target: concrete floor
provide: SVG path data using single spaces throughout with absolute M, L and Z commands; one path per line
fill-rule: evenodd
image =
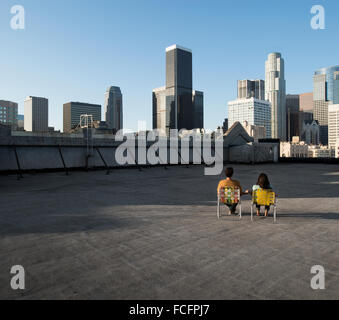
M 272 218 L 257 218 L 251 224 L 249 198 L 244 198 L 243 205 L 244 216 L 241 222 L 235 217 L 224 216 L 219 222 L 216 217 L 216 186 L 221 177 L 203 175 L 203 166 L 192 167 L 148 168 L 140 172 L 135 169 L 115 170 L 107 177 L 103 171 L 89 172 L 74 172 L 68 177 L 61 173 L 26 175 L 23 180 L 17 181 L 15 176 L 0 176 L 0 299 L 326 299 L 339 299 L 339 167 L 335 165 L 311 164 L 279 164 L 275 165 L 235 165 L 236 177 L 246 189 L 254 184 L 259 173 L 266 172 L 279 195 L 278 212 L 278 221 L 275 225 Z M 10 268 L 14 265 L 23 265 L 26 271 L 26 291 L 13 291 L 10 287 Z M 323 265 L 326 271 L 326 290 L 314 291 L 310 286 L 311 275 L 310 270 L 313 265 Z

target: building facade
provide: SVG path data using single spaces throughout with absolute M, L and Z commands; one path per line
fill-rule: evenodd
M 22 115 L 18 114 L 18 120 L 17 129 L 21 131 L 25 130 L 24 129 L 24 115 Z
M 286 141 L 287 137 L 286 120 L 286 85 L 284 69 L 284 59 L 282 58 L 280 53 L 270 53 L 265 65 L 265 99 L 271 102 L 271 124 L 272 138 L 279 139 L 282 141 Z
M 287 136 L 287 141 L 291 141 L 292 137 L 295 136 L 299 136 L 299 130 L 300 132 L 299 123 L 299 116 L 300 100 L 300 96 L 296 94 L 290 95 L 292 94 L 288 94 L 287 96 L 286 94 L 286 104 L 287 116 L 286 120 Z
M 265 100 L 265 81 L 259 79 L 255 80 L 251 80 L 245 79 L 247 80 L 239 80 L 238 83 L 238 99 L 251 98 L 255 98 L 259 100 Z
M 339 71 L 339 66 L 333 66 L 331 67 L 323 68 L 315 71 L 313 81 L 314 79 L 314 89 L 313 93 L 314 105 L 314 119 L 319 121 L 320 129 L 320 140 L 323 145 L 328 145 L 328 108 L 329 104 L 333 104 L 335 100 L 339 99 L 337 96 L 337 75 Z
M 305 142 L 296 140 L 295 141 L 289 142 L 281 142 L 280 145 L 280 156 L 283 158 L 308 158 L 309 154 L 308 150 L 309 148 L 307 144 Z
M 165 131 L 169 127 L 169 123 L 167 123 L 167 102 L 168 92 L 165 87 L 161 87 L 153 90 L 152 96 L 153 110 L 152 114 L 153 116 L 153 128 L 156 129 L 161 129 Z M 168 98 L 172 101 L 172 96 Z
M 295 111 L 299 111 L 300 109 L 300 95 L 298 94 L 287 94 L 286 97 L 286 107 L 287 111 L 290 110 L 291 112 Z
M 333 105 L 329 105 L 328 112 L 329 138 L 329 147 L 335 148 L 337 144 L 337 142 L 339 138 L 339 104 L 335 104 Z
M 317 120 L 305 120 L 302 127 L 300 139 L 309 145 L 319 145 L 320 143 L 320 128 L 319 124 Z
M 313 97 L 313 92 L 309 93 L 304 93 L 299 95 L 299 104 L 300 102 L 299 110 L 303 112 L 308 112 L 313 114 L 314 110 Z
M 319 146 L 310 146 L 309 149 L 309 157 L 312 158 L 334 158 L 335 156 L 335 149 L 327 146 L 321 146 L 317 145 Z
M 318 74 L 314 76 L 313 80 L 314 82 L 314 95 L 313 93 L 314 101 L 314 119 L 317 120 L 320 126 L 320 140 L 323 145 L 328 145 L 328 107 L 329 103 L 327 100 L 327 91 L 326 74 Z
M 334 153 L 334 157 L 337 158 L 339 158 L 339 139 L 337 139 L 336 145 Z
M 202 91 L 193 91 L 192 62 L 192 51 L 183 47 L 176 45 L 166 48 L 166 86 L 153 90 L 153 129 L 164 129 L 167 133 L 171 129 L 185 129 L 190 130 L 203 127 L 203 120 L 204 108 L 203 104 L 204 100 Z
M 16 127 L 18 123 L 18 104 L 14 102 L 2 100 L 0 100 L 0 123 L 14 127 Z
M 192 96 L 193 98 L 193 115 L 194 113 L 193 122 L 194 120 L 193 127 L 195 129 L 203 129 L 204 127 L 204 93 L 200 91 L 193 90 Z
M 339 71 L 335 71 L 334 73 L 334 77 L 333 92 L 333 104 L 339 104 Z
M 303 139 L 304 122 L 312 123 L 313 119 L 313 93 L 307 93 L 303 94 L 292 94 L 294 95 L 288 94 L 286 97 L 286 102 L 287 118 L 286 125 L 287 129 L 288 141 L 291 141 L 293 137 L 297 136 L 301 140 L 305 141 Z
M 166 89 L 171 92 L 169 97 L 173 97 L 173 101 L 169 101 L 168 107 L 171 109 L 167 111 L 170 116 L 169 126 L 173 129 L 185 129 L 189 130 L 193 129 L 193 125 L 194 121 L 192 87 L 193 89 L 192 64 L 192 51 L 183 47 L 176 45 L 166 48 Z
M 101 121 L 101 105 L 91 104 L 79 102 L 70 102 L 63 105 L 63 129 L 64 133 L 67 133 L 74 129 L 79 125 L 80 121 L 80 115 L 93 115 L 93 121 Z
M 246 122 L 250 125 L 259 126 L 265 127 L 266 137 L 271 137 L 271 106 L 270 102 L 264 100 L 260 100 L 253 98 L 246 99 L 239 99 L 232 101 L 228 102 L 228 123 L 230 128 L 234 123 L 239 122 L 242 124 Z
M 108 128 L 117 131 L 123 129 L 123 97 L 120 88 L 115 86 L 110 86 L 107 90 L 105 94 L 105 103 L 104 110 L 105 118 Z
M 249 136 L 253 137 L 256 142 L 260 139 L 265 139 L 266 137 L 266 129 L 264 126 L 252 125 L 248 124 L 248 122 L 246 121 L 243 123 L 242 124 Z
M 25 131 L 36 132 L 48 132 L 48 99 L 40 97 L 29 96 L 25 99 L 24 104 L 24 127 Z

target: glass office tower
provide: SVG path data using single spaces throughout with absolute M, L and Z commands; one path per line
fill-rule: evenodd
M 123 96 L 120 87 L 115 86 L 111 86 L 106 90 L 105 97 L 105 103 L 104 108 L 105 118 L 108 128 L 117 131 L 123 129 Z
M 176 45 L 166 48 L 166 89 L 173 92 L 174 102 L 170 99 L 168 107 L 171 110 L 168 110 L 170 122 L 170 128 L 186 129 L 191 130 L 194 126 L 194 117 L 192 97 L 192 54 L 191 50 Z M 174 105 L 174 111 L 172 109 Z
M 193 93 L 193 99 L 194 117 L 194 121 L 193 126 L 195 129 L 198 128 L 204 128 L 204 96 L 203 92 L 194 90 Z
M 323 68 L 315 71 L 314 76 L 314 90 L 313 94 L 314 102 L 314 119 L 318 121 L 320 126 L 320 140 L 323 145 L 328 145 L 328 106 L 336 101 L 338 97 L 337 94 L 337 77 L 339 69 L 339 66 L 333 66 L 331 67 Z
M 334 76 L 333 93 L 333 103 L 335 104 L 339 104 L 339 71 L 335 71 L 337 72 L 334 72 Z
M 177 45 L 166 48 L 166 85 L 162 87 L 153 90 L 152 100 L 153 102 L 153 129 L 160 129 L 165 130 L 168 134 L 170 129 L 185 129 L 189 130 L 196 129 L 202 129 L 204 124 L 203 118 L 204 116 L 204 105 L 203 92 L 193 90 L 192 71 L 192 51 Z
M 334 84 L 335 76 L 339 70 L 339 66 L 330 66 L 332 67 L 323 68 L 316 71 L 315 72 L 315 76 L 318 75 L 325 75 L 326 83 L 327 86 L 326 91 L 326 101 L 333 101 L 334 99 Z

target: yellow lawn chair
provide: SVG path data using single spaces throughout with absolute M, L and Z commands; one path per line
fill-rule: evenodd
M 263 206 L 274 206 L 274 222 L 276 222 L 277 218 L 277 202 L 276 197 L 277 199 L 275 192 L 271 190 L 258 189 L 258 190 L 253 191 L 252 198 L 251 215 L 251 219 L 253 222 L 253 212 L 254 206 L 258 205 Z
M 239 208 L 239 216 L 241 220 L 242 218 L 241 195 L 240 190 L 239 188 L 228 187 L 224 187 L 219 190 L 218 195 L 217 210 L 217 214 L 218 220 L 220 217 L 220 203 L 232 205 L 234 204 L 238 204 Z

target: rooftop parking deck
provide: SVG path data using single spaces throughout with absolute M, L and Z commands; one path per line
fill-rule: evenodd
M 260 172 L 267 173 L 278 194 L 278 222 L 274 223 L 272 218 L 255 218 L 254 223 L 250 221 L 250 197 L 243 197 L 243 219 L 224 216 L 218 221 L 216 215 L 216 188 L 221 176 L 204 176 L 203 166 L 155 168 L 113 170 L 109 176 L 102 171 L 84 172 L 72 172 L 70 176 L 59 173 L 25 175 L 23 180 L 18 181 L 15 175 L 0 177 L 0 299 L 326 299 L 339 299 L 339 166 L 322 164 L 235 165 L 235 179 L 240 180 L 244 188 L 251 188 Z M 10 268 L 14 265 L 23 265 L 26 271 L 26 291 L 13 291 L 10 287 Z M 310 270 L 313 265 L 323 265 L 326 271 L 326 290 L 314 291 L 310 286 L 311 275 Z

